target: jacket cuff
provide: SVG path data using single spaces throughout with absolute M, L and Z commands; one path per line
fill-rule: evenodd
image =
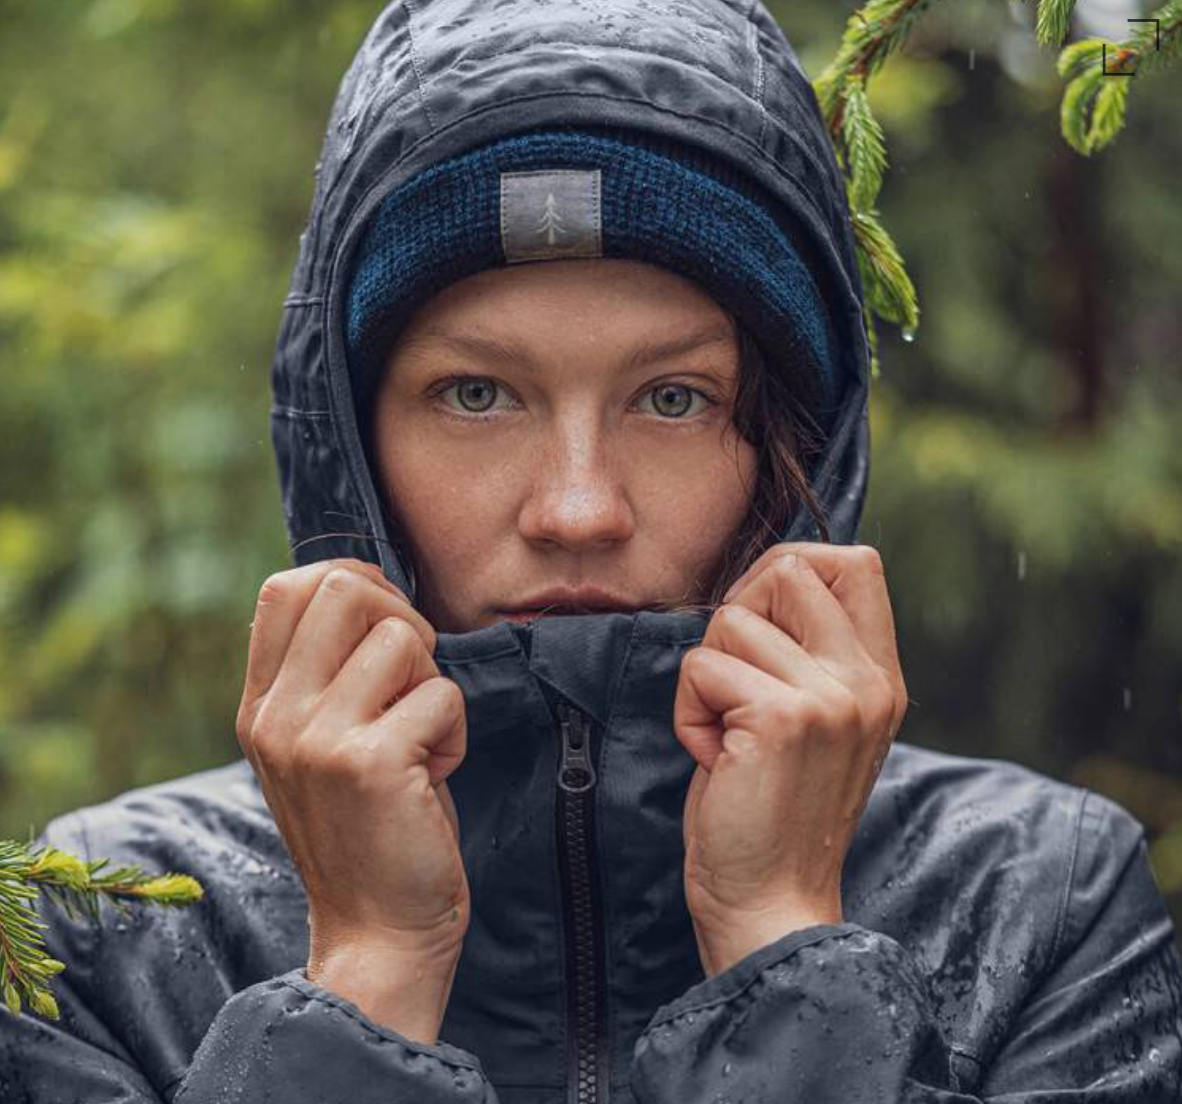
M 243 989 L 224 1004 L 202 1042 L 175 1099 L 178 1104 L 205 1104 L 228 1099 L 289 1100 L 318 1099 L 347 1100 L 354 1104 L 395 1104 L 404 1100 L 416 1104 L 496 1104 L 497 1097 L 476 1056 L 442 1041 L 429 1045 L 414 1041 L 371 1020 L 353 1004 L 307 980 L 302 968 Z
M 724 971 L 691 987 L 682 997 L 659 1008 L 635 1045 L 631 1077 L 637 1104 L 704 1104 L 723 1095 L 734 1100 L 799 1099 L 821 1104 L 829 1101 L 894 1100 L 916 1085 L 955 1090 L 949 1053 L 934 1017 L 925 979 L 913 957 L 891 937 L 848 922 L 803 928 L 753 952 Z

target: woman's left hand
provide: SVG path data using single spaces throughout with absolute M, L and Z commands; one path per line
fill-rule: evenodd
M 909 701 L 897 654 L 893 617 L 880 555 L 872 547 L 786 541 L 767 550 L 742 576 L 713 615 L 701 644 L 684 655 L 672 714 L 676 736 L 698 764 L 687 795 L 684 818 L 686 896 L 707 977 L 722 971 L 753 951 L 798 928 L 843 920 L 839 885 L 844 860 L 886 754 L 902 721 Z

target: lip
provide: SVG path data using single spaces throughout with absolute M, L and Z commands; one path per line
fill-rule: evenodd
M 572 589 L 556 588 L 535 594 L 517 606 L 504 608 L 501 612 L 511 621 L 518 622 L 546 615 L 567 615 L 580 613 L 633 612 L 646 607 L 639 603 L 631 603 L 609 592 L 594 588 L 584 588 Z M 546 609 L 555 606 L 564 608 L 556 609 Z

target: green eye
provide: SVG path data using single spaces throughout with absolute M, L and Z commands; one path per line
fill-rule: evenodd
M 689 399 L 695 394 L 704 398 L 701 392 L 682 384 L 674 383 L 664 383 L 653 389 L 648 393 L 654 397 L 654 405 L 660 414 L 680 418 L 689 408 Z
M 496 385 L 489 380 L 477 377 L 456 382 L 457 395 L 461 397 L 462 405 L 473 412 L 480 413 L 487 411 L 491 404 L 496 391 Z M 482 391 L 488 401 L 482 404 L 481 397 Z M 473 405 L 469 404 L 469 399 L 473 400 Z

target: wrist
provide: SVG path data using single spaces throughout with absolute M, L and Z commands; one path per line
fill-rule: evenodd
M 409 1039 L 427 1045 L 436 1045 L 462 947 L 432 946 L 423 947 L 359 940 L 337 942 L 329 945 L 313 939 L 304 975 L 309 981 L 353 1004 L 372 1021 Z
M 840 924 L 844 919 L 840 905 L 826 904 L 752 910 L 726 916 L 713 916 L 708 922 L 692 916 L 701 961 L 706 977 L 712 977 L 729 969 L 747 956 L 795 931 L 822 924 Z

